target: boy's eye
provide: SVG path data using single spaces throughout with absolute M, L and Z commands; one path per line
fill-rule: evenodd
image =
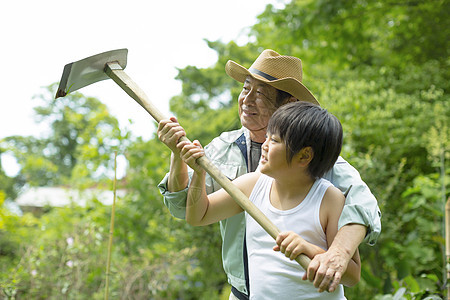
M 279 139 L 277 137 L 271 136 L 270 139 L 270 141 L 277 143 L 279 142 Z

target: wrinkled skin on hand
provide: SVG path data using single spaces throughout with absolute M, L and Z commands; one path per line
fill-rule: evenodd
M 344 273 L 346 272 L 347 266 L 351 258 L 348 254 L 336 247 L 332 247 L 326 252 L 315 256 L 310 263 L 307 271 L 302 279 L 311 281 L 318 290 L 320 292 L 327 291 L 334 292 L 341 280 Z
M 157 133 L 159 140 L 163 142 L 167 146 L 169 147 L 174 154 L 179 155 L 180 150 L 176 147 L 179 140 L 182 136 L 186 136 L 184 129 L 180 125 L 175 117 L 171 117 L 170 119 L 165 119 L 160 121 L 158 125 Z

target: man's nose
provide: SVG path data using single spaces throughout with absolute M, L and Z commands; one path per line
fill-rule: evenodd
M 247 105 L 248 105 L 255 102 L 256 96 L 256 92 L 252 89 L 250 89 L 250 90 L 245 96 L 243 100 L 243 103 Z

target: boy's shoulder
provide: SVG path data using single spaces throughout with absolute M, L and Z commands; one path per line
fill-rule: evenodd
M 343 193 L 336 187 L 332 184 L 330 183 L 324 195 L 322 202 L 325 206 L 333 207 L 336 208 L 341 207 L 341 210 L 345 202 L 345 197 Z M 328 182 L 330 182 L 329 181 L 325 179 L 321 179 Z
M 252 192 L 254 187 L 255 187 L 257 181 L 264 175 L 262 174 L 257 170 L 254 172 L 250 172 L 243 175 L 235 179 L 234 182 L 241 190 L 248 198 Z

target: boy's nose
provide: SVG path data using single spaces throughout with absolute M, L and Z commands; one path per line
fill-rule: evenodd
M 267 137 L 261 147 L 263 150 L 267 151 L 268 147 L 268 139 Z

